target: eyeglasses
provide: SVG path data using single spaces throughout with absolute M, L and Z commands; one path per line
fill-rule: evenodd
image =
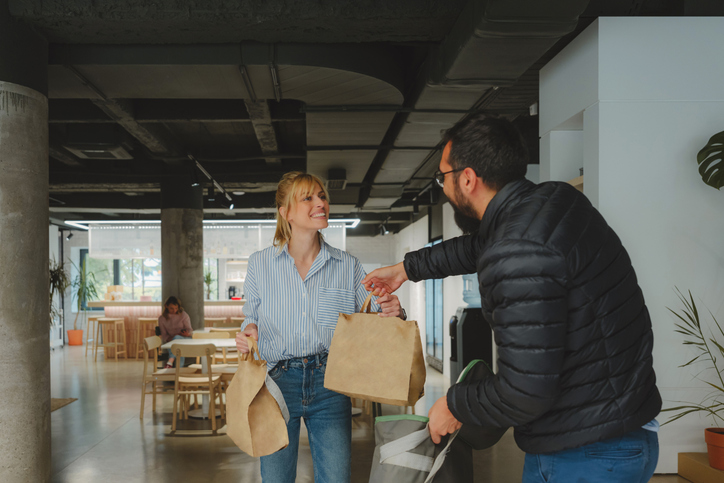
M 444 187 L 444 183 L 445 175 L 448 174 L 457 172 L 462 171 L 467 168 L 462 168 L 458 169 L 454 169 L 446 172 L 441 172 L 438 170 L 435 174 L 434 178 L 437 183 L 441 188 Z

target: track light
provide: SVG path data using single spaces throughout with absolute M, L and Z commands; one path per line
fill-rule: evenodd
M 383 236 L 388 235 L 389 233 L 389 231 L 384 223 L 380 225 L 380 235 Z
M 212 186 L 208 188 L 207 195 L 207 201 L 212 202 L 216 200 L 215 195 L 214 187 Z
M 73 232 L 68 232 L 70 233 L 66 236 L 66 240 L 68 241 L 72 239 L 71 238 L 74 236 Z

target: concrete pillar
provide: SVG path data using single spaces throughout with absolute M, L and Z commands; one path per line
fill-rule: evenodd
M 47 79 L 47 44 L 27 28 L 12 21 L 9 16 L 7 0 L 0 0 L 0 280 L 0 361 L 0 481 L 5 483 L 20 482 L 45 482 L 50 480 L 50 390 L 48 270 L 48 126 Z
M 203 193 L 201 187 L 191 187 L 193 180 L 190 166 L 184 165 L 174 169 L 174 175 L 169 177 L 162 183 L 161 200 L 162 274 L 162 291 L 164 300 L 171 295 L 177 296 L 182 301 L 184 308 L 189 314 L 193 329 L 204 328 L 203 242 Z

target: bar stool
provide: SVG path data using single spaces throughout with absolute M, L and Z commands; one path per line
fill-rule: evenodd
M 97 320 L 102 316 L 89 316 L 86 329 L 86 346 L 85 355 L 87 358 L 89 346 L 91 347 L 91 352 L 93 356 L 95 348 L 95 336 L 94 334 L 97 329 Z M 90 344 L 92 341 L 94 344 Z
M 106 354 L 107 348 L 113 348 L 115 351 L 115 358 L 117 363 L 118 357 L 121 352 L 127 359 L 126 342 L 126 338 L 124 318 L 98 318 L 97 332 L 102 327 L 103 343 L 99 344 L 96 341 L 95 348 L 95 360 L 97 360 L 97 350 L 100 346 L 104 348 L 104 357 Z M 110 342 L 108 340 L 108 336 L 111 330 L 114 332 L 114 341 Z M 119 350 L 121 345 L 124 350 Z M 96 333 L 96 339 L 98 334 Z
M 224 324 L 222 323 L 226 322 L 226 317 L 204 317 L 204 321 L 205 327 L 215 327 L 215 324 L 220 323 Z
M 158 323 L 158 318 L 140 317 L 139 316 L 136 333 L 137 331 L 136 351 L 135 358 L 138 359 L 139 357 L 139 353 L 143 353 L 145 349 L 142 343 L 144 338 L 149 337 L 148 330 L 149 326 L 155 327 Z

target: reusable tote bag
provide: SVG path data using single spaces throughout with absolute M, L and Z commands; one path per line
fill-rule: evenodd
M 369 483 L 473 483 L 472 449 L 480 450 L 490 447 L 500 440 L 508 428 L 491 428 L 465 424 L 455 433 L 449 436 L 446 444 L 435 445 L 432 441 L 427 426 L 428 418 L 414 415 L 397 415 L 376 418 L 375 431 L 376 445 Z M 493 374 L 483 360 L 473 360 L 463 371 L 457 382 L 478 381 L 489 377 Z
M 370 313 L 371 293 L 365 301 L 360 313 L 350 314 L 340 314 L 330 347 L 324 384 L 325 388 L 353 397 L 393 405 L 403 406 L 412 405 L 423 395 L 426 374 L 419 329 L 415 321 L 406 321 L 396 317 L 381 317 L 376 313 Z
M 250 353 L 240 354 L 239 367 L 226 391 L 227 411 L 227 434 L 240 449 L 251 456 L 256 457 L 269 455 L 288 446 L 287 423 L 289 419 L 288 411 L 281 392 L 274 382 L 267 374 L 267 363 L 259 358 L 257 342 L 247 337 Z

